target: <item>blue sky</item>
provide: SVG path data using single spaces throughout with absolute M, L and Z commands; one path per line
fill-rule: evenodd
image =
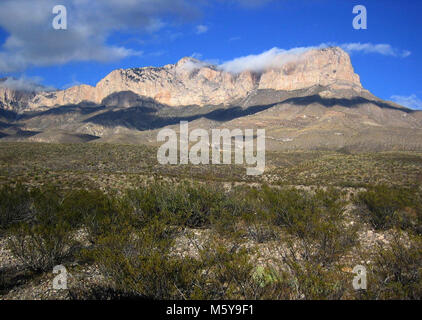
M 40 81 L 44 85 L 61 88 L 81 83 L 94 85 L 111 71 L 118 68 L 157 66 L 173 63 L 185 56 L 193 56 L 219 64 L 240 57 L 264 52 L 275 47 L 283 49 L 314 46 L 324 43 L 341 45 L 350 44 L 360 44 L 360 49 L 351 52 L 352 63 L 360 76 L 363 86 L 381 98 L 398 101 L 415 108 L 422 108 L 422 43 L 421 39 L 422 25 L 420 18 L 422 11 L 422 1 L 408 0 L 267 0 L 263 1 L 253 0 L 171 0 L 138 1 L 130 0 L 105 0 L 99 1 L 75 0 L 59 1 L 67 7 L 68 21 L 68 30 L 54 30 L 51 26 L 53 16 L 50 9 L 58 2 L 51 0 L 2 0 L 0 4 L 0 76 L 4 75 Z M 368 30 L 355 30 L 352 26 L 353 15 L 352 10 L 355 5 L 365 5 L 368 15 Z

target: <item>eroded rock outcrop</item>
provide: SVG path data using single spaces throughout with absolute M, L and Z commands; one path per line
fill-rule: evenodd
M 359 77 L 354 71 L 349 55 L 340 48 L 333 48 L 316 49 L 305 52 L 294 60 L 259 73 L 255 73 L 247 70 L 236 74 L 227 72 L 216 66 L 210 65 L 192 58 L 183 58 L 179 62 L 161 67 L 151 67 L 115 70 L 105 77 L 94 87 L 86 85 L 75 86 L 66 90 L 38 93 L 26 101 L 26 110 L 38 110 L 66 104 L 77 104 L 85 101 L 99 104 L 108 96 L 114 93 L 124 91 L 131 91 L 139 95 L 154 99 L 160 103 L 172 106 L 203 105 L 229 105 L 247 97 L 251 92 L 261 89 L 286 90 L 296 90 L 311 87 L 315 85 L 329 86 L 335 89 L 350 89 L 360 93 L 364 90 L 361 85 Z M 0 100 L 3 94 L 0 90 Z

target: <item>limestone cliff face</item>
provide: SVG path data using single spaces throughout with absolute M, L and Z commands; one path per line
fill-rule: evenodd
M 262 75 L 259 85 L 259 89 L 294 90 L 306 88 L 318 84 L 324 86 L 332 86 L 340 88 L 352 88 L 358 91 L 362 88 L 359 77 L 354 71 L 349 55 L 340 48 L 326 48 L 328 49 L 312 50 L 305 53 L 295 62 L 288 63 L 278 69 L 273 69 L 266 72 Z
M 112 72 L 99 82 L 95 87 L 83 85 L 60 91 L 40 93 L 30 99 L 27 110 L 34 110 L 68 104 L 76 104 L 84 101 L 98 103 L 111 94 L 122 91 L 132 91 L 139 95 L 154 99 L 159 102 L 171 106 L 199 105 L 227 105 L 244 98 L 256 89 L 294 90 L 306 88 L 316 85 L 330 86 L 335 89 L 352 89 L 359 93 L 364 90 L 361 85 L 359 77 L 354 72 L 349 55 L 340 48 L 332 47 L 332 48 L 309 50 L 296 59 L 278 67 L 267 70 L 259 74 L 247 71 L 237 74 L 230 73 L 192 58 L 184 58 L 175 64 L 157 68 L 152 67 L 128 69 L 124 70 L 120 69 Z
M 0 108 L 5 110 L 19 112 L 27 108 L 28 103 L 33 99 L 36 94 L 32 92 L 23 91 L 19 90 L 14 90 L 9 88 L 1 87 L 0 85 Z
M 256 79 L 251 73 L 245 72 L 239 75 L 233 75 L 229 73 L 218 70 L 215 66 L 209 66 L 204 64 L 197 60 L 190 58 L 184 58 L 174 65 L 168 65 L 161 68 L 150 68 L 119 70 L 114 71 L 101 81 L 100 81 L 96 87 L 98 94 L 98 101 L 112 93 L 118 91 L 132 91 L 139 95 L 155 99 L 159 102 L 165 104 L 172 106 L 195 105 L 210 105 L 227 104 L 236 99 L 244 97 L 256 86 Z
M 79 85 L 65 90 L 46 92 L 42 92 L 36 95 L 34 98 L 29 101 L 27 111 L 33 111 L 41 109 L 45 109 L 51 107 L 72 104 L 76 104 L 80 103 L 84 101 L 90 102 L 94 102 L 98 101 L 97 96 L 97 92 L 96 88 L 88 85 Z

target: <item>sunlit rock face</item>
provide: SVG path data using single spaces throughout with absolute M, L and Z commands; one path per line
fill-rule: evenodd
M 101 103 L 108 96 L 114 93 L 124 91 L 131 91 L 141 96 L 154 99 L 160 103 L 175 107 L 179 106 L 194 105 L 200 106 L 209 105 L 229 105 L 247 97 L 251 92 L 262 89 L 285 90 L 289 91 L 311 87 L 317 85 L 328 86 L 334 89 L 351 89 L 359 93 L 363 90 L 359 77 L 354 71 L 349 55 L 340 48 L 333 48 L 315 49 L 307 51 L 294 58 L 262 71 L 258 73 L 247 70 L 236 73 L 228 72 L 221 68 L 195 59 L 186 57 L 174 64 L 167 65 L 163 67 L 151 67 L 115 70 L 105 77 L 94 87 L 86 85 L 75 86 L 66 90 L 42 92 L 27 97 L 25 111 L 40 110 L 60 105 L 77 104 L 83 102 Z M 9 108 L 13 109 L 9 97 L 14 94 L 0 87 L 0 101 Z
M 362 89 L 359 76 L 354 71 L 349 55 L 340 48 L 335 47 L 324 49 L 307 51 L 299 57 L 297 61 L 287 63 L 280 68 L 269 70 L 262 75 L 259 85 L 259 89 L 294 90 L 306 88 L 318 84 L 324 86 L 336 86 L 340 88 L 353 88 L 359 91 Z
M 35 96 L 34 92 L 19 90 L 9 88 L 1 86 L 1 78 L 0 81 L 0 108 L 9 111 L 13 111 L 18 112 L 27 108 L 29 101 Z

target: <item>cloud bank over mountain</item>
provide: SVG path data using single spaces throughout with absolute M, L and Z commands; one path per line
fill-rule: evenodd
M 108 37 L 114 32 L 119 31 L 124 32 L 129 30 L 136 33 L 154 32 L 166 26 L 164 20 L 178 19 L 188 21 L 198 15 L 198 11 L 189 1 L 183 0 L 104 0 L 100 1 L 80 0 L 66 0 L 61 3 L 67 7 L 68 25 L 68 30 L 55 30 L 52 26 L 52 22 L 55 16 L 52 12 L 53 7 L 58 3 L 54 0 L 1 0 L 0 5 L 0 27 L 8 33 L 8 37 L 0 49 L 0 72 L 9 72 L 22 71 L 32 66 L 48 66 L 62 64 L 74 61 L 96 61 L 105 62 L 115 60 L 142 53 L 125 47 L 107 44 Z
M 35 93 L 52 90 L 54 89 L 40 85 L 42 79 L 41 79 L 37 77 L 30 78 L 24 77 L 20 77 L 22 78 L 6 78 L 0 79 L 0 88 L 6 88 L 12 90 L 28 92 L 35 92 Z
M 185 23 L 193 21 L 200 16 L 203 5 L 211 5 L 211 1 L 169 0 L 104 0 L 100 1 L 80 0 L 66 0 L 61 3 L 67 7 L 68 30 L 56 30 L 51 26 L 55 15 L 52 10 L 58 1 L 52 0 L 1 0 L 0 5 L 0 28 L 4 29 L 8 35 L 0 50 L 0 72 L 7 73 L 24 71 L 30 67 L 61 65 L 71 62 L 88 61 L 109 62 L 122 59 L 130 56 L 143 55 L 142 51 L 133 49 L 129 47 L 109 43 L 108 39 L 114 32 L 128 32 L 139 35 L 159 31 L 175 21 Z M 309 49 L 327 47 L 331 45 L 326 43 L 318 46 L 297 48 L 287 50 L 276 47 L 264 52 L 240 57 L 224 63 L 220 66 L 223 70 L 236 73 L 248 70 L 258 72 L 296 59 L 298 55 Z M 397 49 L 388 44 L 356 43 L 347 43 L 339 46 L 349 53 L 379 54 L 396 57 L 406 57 L 410 55 L 410 51 Z M 227 3 L 232 2 L 248 8 L 264 5 L 270 1 L 240 0 L 235 1 L 220 0 Z M 202 24 L 197 24 L 195 30 L 196 34 L 206 34 L 209 30 L 209 26 Z
M 275 47 L 259 54 L 253 54 L 232 59 L 221 64 L 220 64 L 219 68 L 225 71 L 233 73 L 240 73 L 244 71 L 250 71 L 260 73 L 272 68 L 277 68 L 287 63 L 297 61 L 303 53 L 315 49 L 327 48 L 333 46 L 338 46 L 350 54 L 354 53 L 369 54 L 378 54 L 386 56 L 407 58 L 411 53 L 409 50 L 401 50 L 394 48 L 388 44 L 356 43 L 347 43 L 338 45 L 334 43 L 323 43 L 315 46 L 301 47 L 286 49 Z
M 260 54 L 250 55 L 242 57 L 236 58 L 232 60 L 225 62 L 219 66 L 223 70 L 232 73 L 240 73 L 244 71 L 250 71 L 260 73 L 272 68 L 278 68 L 286 63 L 294 61 L 300 58 L 303 53 L 307 51 L 316 48 L 314 47 L 309 47 L 295 48 L 287 50 L 275 47 L 267 51 L 265 51 Z

